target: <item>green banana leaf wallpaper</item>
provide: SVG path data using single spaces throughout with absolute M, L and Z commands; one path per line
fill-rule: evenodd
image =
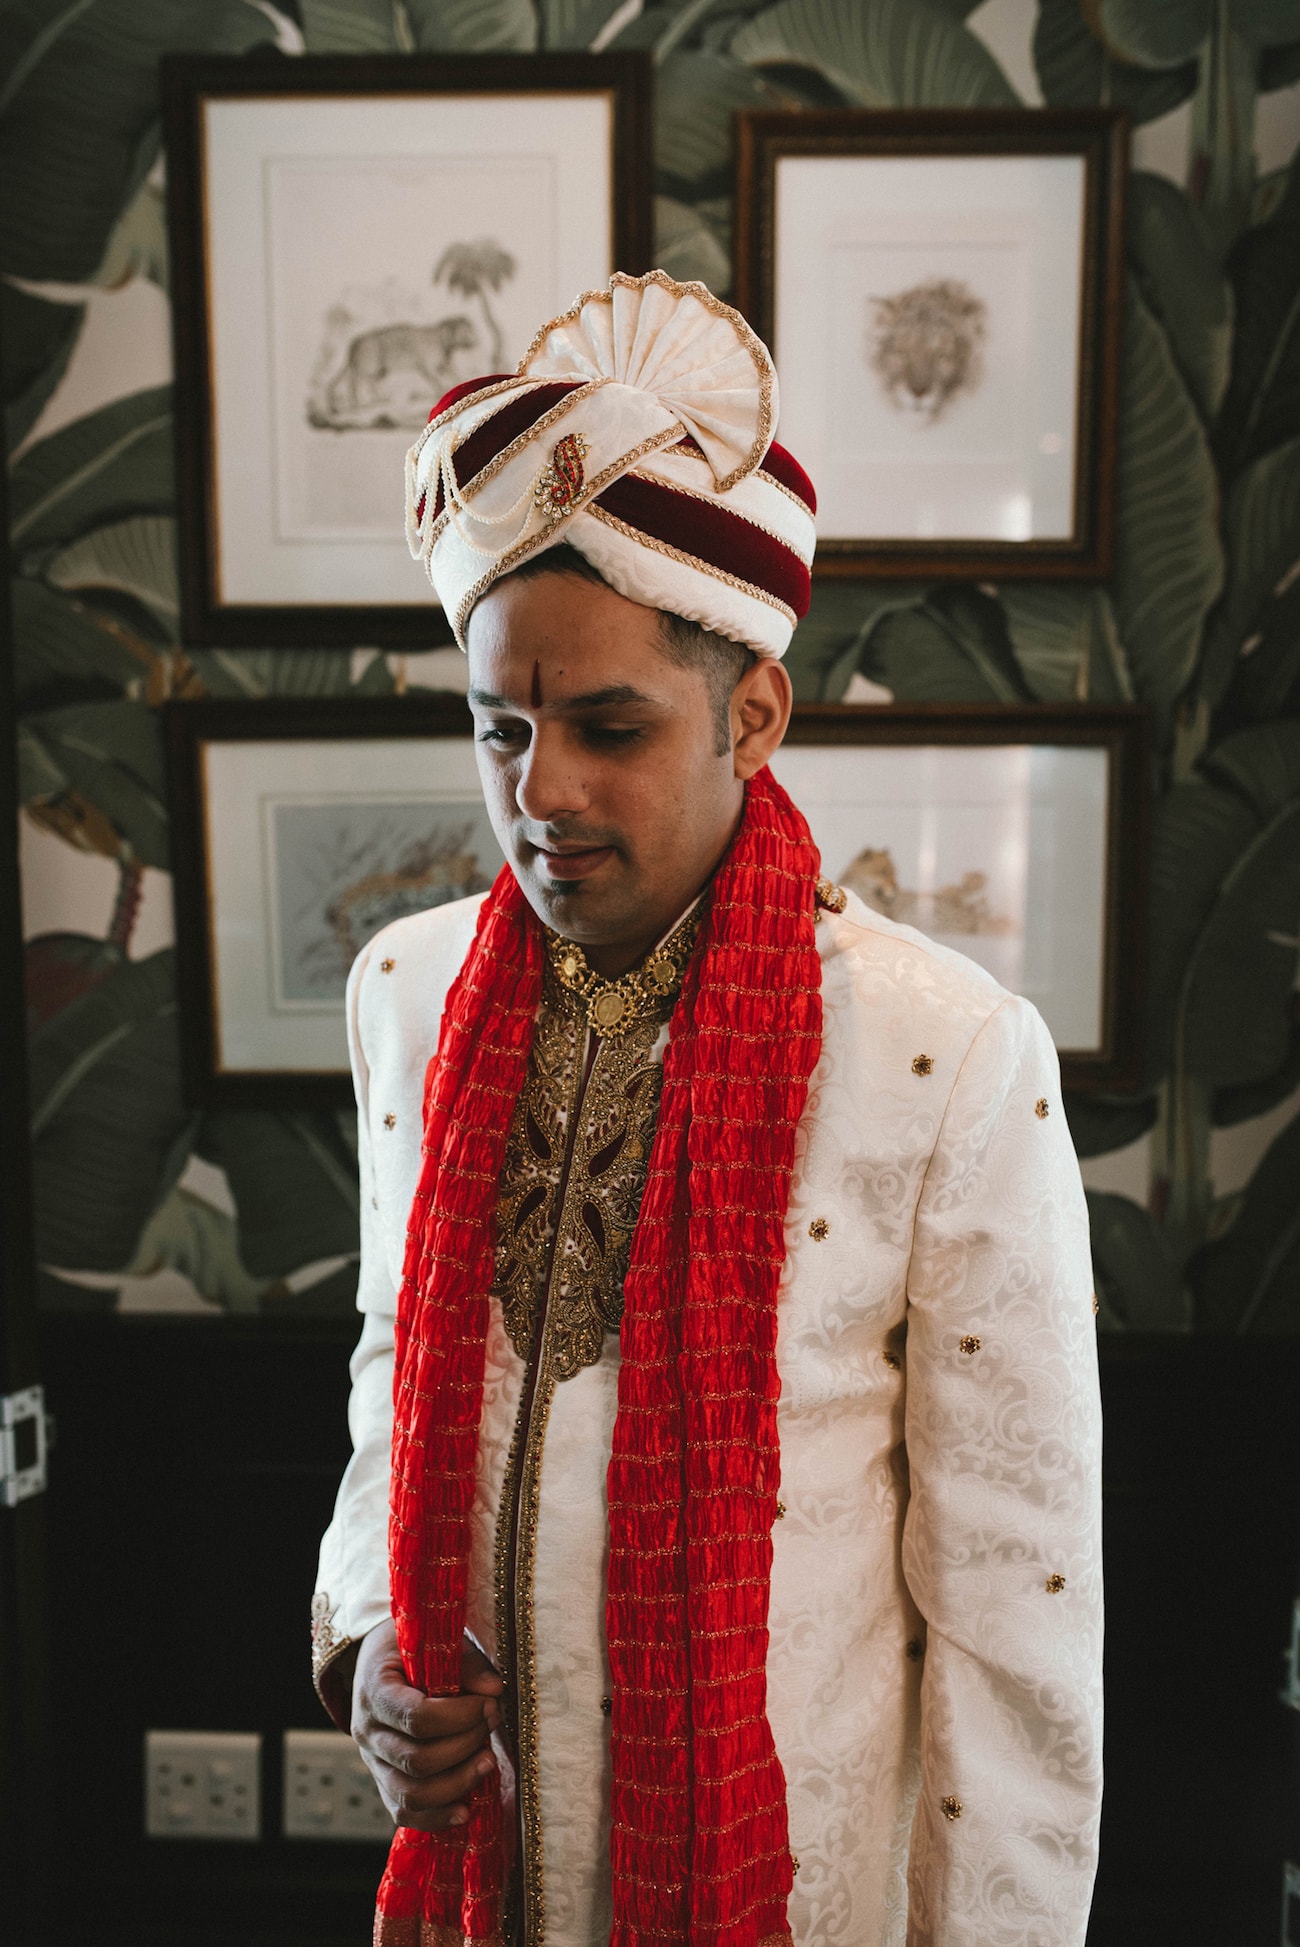
M 648 47 L 656 64 L 656 250 L 664 268 L 728 292 L 732 111 L 750 106 L 1120 104 L 1133 118 L 1115 575 L 1103 586 L 823 582 L 791 655 L 797 694 L 837 700 L 860 677 L 904 700 L 1141 699 L 1153 708 L 1157 745 L 1145 1075 L 1132 1096 L 1071 1100 L 1071 1123 L 1089 1182 L 1103 1328 L 1293 1334 L 1300 1329 L 1300 163 L 1300 13 L 1286 0 L 866 0 L 120 0 L 5 0 L 0 7 L 0 328 L 10 479 L 22 826 L 29 881 L 28 987 L 38 1245 L 45 1305 L 108 1309 L 123 1300 L 244 1311 L 346 1311 L 356 1283 L 355 1129 L 349 1115 L 194 1113 L 182 1105 L 167 906 L 168 830 L 157 711 L 166 698 L 382 692 L 404 678 L 398 659 L 336 650 L 196 651 L 179 642 L 170 389 L 131 376 L 74 413 L 83 342 L 108 293 L 166 293 L 167 269 L 156 69 L 163 52 L 377 53 Z M 1251 1166 L 1216 1188 L 1234 1131 Z M 44 886 L 65 885 L 56 924 L 41 921 Z

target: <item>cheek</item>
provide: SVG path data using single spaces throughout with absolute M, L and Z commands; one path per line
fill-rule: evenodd
M 480 746 L 476 751 L 477 766 L 484 798 L 491 822 L 500 840 L 514 813 L 514 772 L 509 765 L 494 761 L 490 753 Z

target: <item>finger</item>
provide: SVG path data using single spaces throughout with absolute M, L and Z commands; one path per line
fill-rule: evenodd
M 423 1740 L 459 1735 L 484 1721 L 485 1701 L 479 1696 L 428 1697 L 403 1682 L 376 1682 L 360 1696 L 361 1714 L 409 1738 Z
M 482 1723 L 456 1738 L 445 1738 L 424 1742 L 404 1738 L 400 1734 L 380 1728 L 373 1731 L 364 1739 L 365 1748 L 372 1750 L 391 1768 L 417 1780 L 431 1778 L 467 1761 L 486 1746 L 488 1739 L 487 1726 Z
M 468 1799 L 473 1790 L 494 1768 L 493 1761 L 484 1754 L 440 1774 L 435 1778 L 421 1781 L 413 1779 L 387 1765 L 368 1752 L 363 1755 L 378 1784 L 386 1806 L 398 1824 L 429 1830 L 442 1826 L 466 1823 L 469 1815 Z

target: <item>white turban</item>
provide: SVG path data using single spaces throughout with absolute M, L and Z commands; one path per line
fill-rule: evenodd
M 619 593 L 641 604 L 678 614 L 766 656 L 781 657 L 809 600 L 816 496 L 798 463 L 772 440 L 779 394 L 770 355 L 740 315 L 698 283 L 682 284 L 655 270 L 638 279 L 615 273 L 605 291 L 587 293 L 539 333 L 513 377 L 481 379 L 457 388 L 440 403 L 407 458 L 407 534 L 412 554 L 422 560 L 462 648 L 472 606 L 498 578 L 539 552 L 563 542 L 577 549 Z

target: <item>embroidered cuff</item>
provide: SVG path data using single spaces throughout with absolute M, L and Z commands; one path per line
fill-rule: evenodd
M 327 1592 L 319 1591 L 313 1596 L 311 1608 L 311 1648 L 313 1685 L 324 1707 L 337 1727 L 347 1732 L 350 1721 L 350 1696 L 344 1693 L 340 1679 L 342 1674 L 335 1667 L 338 1657 L 358 1639 L 339 1632 L 333 1624 L 337 1606 L 332 1606 Z

